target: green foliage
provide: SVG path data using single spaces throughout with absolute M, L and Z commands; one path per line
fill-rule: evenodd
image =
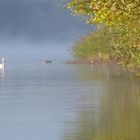
M 135 68 L 139 68 L 140 66 L 140 49 L 139 42 L 140 44 L 139 34 L 134 34 L 130 35 L 125 33 L 126 32 L 121 32 L 119 29 L 119 34 L 114 34 L 114 37 L 113 35 L 111 39 L 112 49 L 111 54 L 113 58 L 117 60 L 119 64 L 121 64 L 123 67 L 128 69 L 129 70 L 133 70 Z
M 93 32 L 86 36 L 79 39 L 75 44 L 75 46 L 74 46 L 72 51 L 74 56 L 80 59 L 99 59 L 108 60 L 109 58 L 109 40 L 108 31 L 107 29 L 103 27 L 101 28 L 99 27 L 96 32 Z
M 105 62 L 109 60 L 110 61 L 114 60 L 124 68 L 130 71 L 134 70 L 135 68 L 139 68 L 140 66 L 140 46 L 139 42 L 140 42 L 139 38 L 139 34 L 133 34 L 133 36 L 125 33 L 123 30 L 119 30 L 118 28 L 114 28 L 105 26 L 99 26 L 96 31 L 91 33 L 88 35 L 84 37 L 83 37 L 75 43 L 75 45 L 72 50 L 73 54 L 76 58 L 83 59 L 99 59 L 104 61 Z
M 140 67 L 140 26 L 139 28 L 140 22 L 140 1 L 138 0 L 70 0 L 67 4 L 67 8 L 72 10 L 73 15 L 80 15 L 84 16 L 87 20 L 87 23 L 92 24 L 96 23 L 98 26 L 98 24 L 103 26 L 94 33 L 92 33 L 86 37 L 84 37 L 77 42 L 73 50 L 75 56 L 79 58 L 87 58 L 89 59 L 103 57 L 117 60 L 120 65 L 121 63 L 121 65 L 129 70 L 131 70 L 135 68 Z
M 140 19 L 139 21 L 140 15 L 140 4 L 139 0 L 69 0 L 71 1 L 67 3 L 67 8 L 71 9 L 74 15 L 82 15 L 86 17 L 87 18 L 87 22 L 92 24 L 95 23 L 101 23 L 105 24 L 109 26 L 117 26 L 122 28 L 128 31 L 128 30 L 132 29 L 133 26 L 133 32 L 137 32 L 139 28 L 138 27 L 133 25 L 139 25 L 140 23 Z M 134 28 L 135 27 L 137 28 Z

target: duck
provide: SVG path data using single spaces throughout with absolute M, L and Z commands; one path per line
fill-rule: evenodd
M 45 62 L 46 64 L 51 63 L 53 62 L 50 60 L 45 60 Z

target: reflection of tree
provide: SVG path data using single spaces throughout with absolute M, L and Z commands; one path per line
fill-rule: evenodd
M 100 121 L 100 127 L 101 127 L 100 131 L 98 131 L 95 137 L 95 140 L 98 139 L 102 139 L 107 140 L 105 139 L 114 140 L 139 140 L 140 138 L 139 129 L 140 131 L 140 105 L 138 101 L 140 98 L 140 88 L 137 82 L 138 81 L 133 80 L 123 79 L 121 80 L 110 80 L 108 84 L 108 93 L 103 96 L 101 100 L 101 103 L 102 109 L 105 105 L 105 110 L 102 110 L 104 111 L 100 113 L 101 118 Z
M 106 78 L 101 78 L 104 82 L 106 81 L 106 90 L 99 97 L 99 101 L 98 106 L 95 106 L 95 104 L 91 102 L 88 103 L 89 107 L 85 107 L 85 105 L 83 105 L 78 113 L 78 118 L 75 122 L 75 126 L 72 133 L 67 132 L 65 136 L 65 140 L 140 140 L 140 132 L 139 134 L 140 126 L 140 90 L 139 81 L 137 80 L 120 77 L 121 78 L 114 78 L 112 74 L 111 79 L 110 77 L 106 80 Z M 90 101 L 92 101 L 91 98 Z
M 80 78 L 80 79 L 84 81 L 95 80 L 101 82 L 105 81 L 105 83 L 107 79 L 112 78 L 125 77 L 125 71 L 124 73 L 121 69 L 120 71 L 120 68 L 112 64 L 113 65 L 107 66 L 107 65 L 103 67 L 104 66 L 100 65 L 96 64 L 98 65 L 76 65 L 75 68 L 77 74 Z

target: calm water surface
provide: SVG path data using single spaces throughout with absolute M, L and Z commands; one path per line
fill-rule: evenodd
M 37 63 L 30 62 L 26 63 L 9 64 L 6 68 L 5 79 L 0 79 L 0 139 L 3 140 L 94 140 L 140 140 L 140 132 L 139 134 L 140 126 L 140 80 L 138 79 L 127 78 L 123 76 L 120 76 L 119 72 L 115 71 L 111 68 L 96 68 L 88 66 L 72 65 L 67 65 L 60 63 L 54 63 L 46 65 L 38 61 Z

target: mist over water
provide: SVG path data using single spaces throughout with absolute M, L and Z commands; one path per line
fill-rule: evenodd
M 88 32 L 92 27 L 87 26 L 80 17 L 75 17 L 71 16 L 69 11 L 63 9 L 64 1 L 60 0 L 1 0 L 0 3 L 0 57 L 5 57 L 9 61 L 15 58 L 17 60 L 29 58 L 40 59 L 53 59 L 58 60 L 64 58 L 68 59 L 70 57 L 70 53 L 68 51 L 73 44 L 77 37 Z
M 1 42 L 1 46 L 0 57 L 4 57 L 6 61 L 7 65 L 19 63 L 41 63 L 46 60 L 51 60 L 55 63 L 56 62 L 60 62 L 62 63 L 67 60 L 72 58 L 72 57 L 69 50 L 67 49 L 71 47 L 70 44 L 72 43 L 58 43 L 54 42 L 36 43 L 25 41 L 18 41 L 20 40 L 15 41 L 11 40 L 13 41 L 5 42 Z

